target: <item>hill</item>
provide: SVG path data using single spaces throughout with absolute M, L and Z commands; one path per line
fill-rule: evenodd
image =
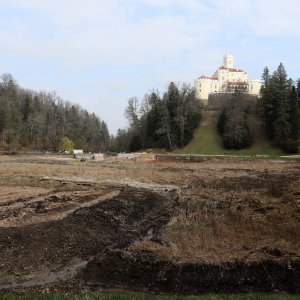
M 177 153 L 188 154 L 217 155 L 234 155 L 247 156 L 262 155 L 277 156 L 283 154 L 281 150 L 273 146 L 271 141 L 267 137 L 264 132 L 263 126 L 261 121 L 255 116 L 251 116 L 249 122 L 254 141 L 253 145 L 249 148 L 240 150 L 229 150 L 224 148 L 222 144 L 222 140 L 217 131 L 217 124 L 218 116 L 219 112 L 213 111 L 204 111 L 202 119 L 199 127 L 195 130 L 193 138 L 189 144 L 182 149 L 174 151 Z
M 106 123 L 93 113 L 91 114 L 77 105 L 64 101 L 54 92 L 50 93 L 44 92 L 37 92 L 20 87 L 15 80 L 10 74 L 2 74 L 0 81 L 0 148 L 10 152 L 14 152 L 20 149 L 41 150 L 47 150 L 56 151 L 62 138 L 69 137 L 74 143 L 75 148 L 82 149 L 93 152 L 105 150 L 109 135 Z

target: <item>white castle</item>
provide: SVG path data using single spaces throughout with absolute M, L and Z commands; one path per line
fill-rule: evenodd
M 259 95 L 261 86 L 260 79 L 253 79 L 249 80 L 248 73 L 240 69 L 234 67 L 234 55 L 231 53 L 227 53 L 224 57 L 223 64 L 216 71 L 211 78 L 203 75 L 195 80 L 196 97 L 201 100 L 204 104 L 208 104 L 208 98 L 209 94 L 214 93 L 232 93 L 236 91 L 240 91 L 246 93 L 254 95 Z

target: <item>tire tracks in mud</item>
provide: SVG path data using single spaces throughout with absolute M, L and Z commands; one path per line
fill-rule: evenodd
M 41 223 L 28 225 L 21 227 L 0 228 L 0 289 L 8 289 L 32 287 L 57 281 L 71 279 L 80 268 L 84 268 L 87 263 L 96 256 L 100 256 L 109 249 L 124 249 L 129 246 L 135 241 L 143 239 L 151 233 L 151 236 L 157 236 L 169 221 L 176 203 L 175 191 L 164 191 L 164 195 L 144 188 L 136 188 L 123 185 L 118 196 L 114 197 L 89 206 L 80 208 L 60 220 L 53 220 Z
M 271 258 L 260 261 L 240 261 L 217 264 L 202 262 L 177 262 L 164 259 L 152 250 L 135 250 L 130 247 L 135 241 L 147 239 L 160 243 L 160 235 L 170 220 L 179 202 L 180 192 L 173 186 L 140 183 L 124 178 L 121 182 L 107 181 L 101 183 L 69 180 L 58 178 L 44 178 L 41 182 L 36 179 L 36 186 L 50 185 L 54 190 L 47 192 L 47 197 L 68 191 L 70 195 L 75 192 L 74 188 L 82 188 L 83 194 L 92 192 L 92 203 L 71 212 L 62 218 L 18 227 L 0 228 L 0 290 L 31 290 L 38 291 L 50 288 L 51 291 L 75 291 L 105 289 L 126 289 L 140 291 L 192 294 L 214 292 L 230 293 L 239 292 L 268 292 L 281 291 L 293 293 L 300 293 L 300 260 L 296 257 L 288 259 L 280 256 L 274 258 L 272 253 Z M 249 186 L 260 188 L 264 183 L 255 178 L 251 181 L 245 177 L 236 178 L 230 186 L 227 177 L 213 183 L 219 190 Z M 97 202 L 97 190 L 101 191 L 114 190 L 118 195 Z M 200 189 L 209 183 L 200 178 L 194 178 L 190 183 Z M 275 174 L 271 179 L 281 191 L 281 187 L 277 183 L 282 179 Z M 297 180 L 291 173 L 283 182 Z M 270 180 L 270 174 L 263 174 L 258 179 L 266 177 Z

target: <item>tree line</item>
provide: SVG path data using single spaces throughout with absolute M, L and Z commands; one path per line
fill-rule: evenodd
M 292 79 L 289 79 L 282 63 L 281 62 L 276 71 L 271 76 L 269 69 L 266 67 L 263 72 L 262 79 L 263 83 L 261 91 L 261 95 L 260 108 L 261 116 L 264 121 L 266 133 L 270 139 L 272 139 L 275 145 L 280 147 L 285 151 L 291 153 L 297 153 L 299 145 L 300 129 L 299 101 L 300 97 L 300 80 L 295 84 Z
M 179 85 L 171 82 L 166 91 L 161 94 L 156 90 L 146 94 L 141 102 L 137 97 L 130 98 L 124 114 L 129 123 L 129 129 L 119 129 L 115 138 L 114 143 L 115 151 L 135 151 L 148 148 L 159 148 L 172 149 L 185 146 L 192 139 L 194 130 L 198 126 L 201 116 L 201 108 L 199 100 L 196 99 L 194 89 L 186 84 Z
M 21 148 L 25 148 L 35 150 L 42 150 L 57 151 L 60 143 L 63 138 L 67 137 L 73 141 L 75 148 L 83 149 L 86 151 L 96 152 L 106 150 L 110 137 L 106 123 L 97 117 L 94 113 L 90 114 L 79 106 L 63 100 L 55 93 L 37 92 L 27 89 L 21 88 L 13 77 L 9 74 L 2 74 L 0 84 L 0 145 L 9 151 L 15 151 Z
M 256 114 L 262 119 L 267 136 L 272 140 L 274 145 L 279 147 L 288 153 L 298 153 L 300 142 L 300 116 L 299 112 L 300 104 L 300 80 L 295 83 L 292 79 L 288 79 L 284 66 L 281 62 L 276 71 L 271 75 L 267 67 L 263 70 L 261 94 L 254 106 L 247 101 L 247 95 L 237 91 L 229 96 L 229 100 L 224 102 L 224 106 L 220 114 L 218 121 L 218 130 L 222 138 L 223 144 L 225 148 L 241 149 L 250 146 L 253 140 L 248 120 L 251 113 Z

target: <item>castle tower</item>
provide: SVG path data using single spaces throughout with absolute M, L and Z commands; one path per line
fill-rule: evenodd
M 223 64 L 225 68 L 234 68 L 234 55 L 231 53 L 226 53 L 224 57 Z

